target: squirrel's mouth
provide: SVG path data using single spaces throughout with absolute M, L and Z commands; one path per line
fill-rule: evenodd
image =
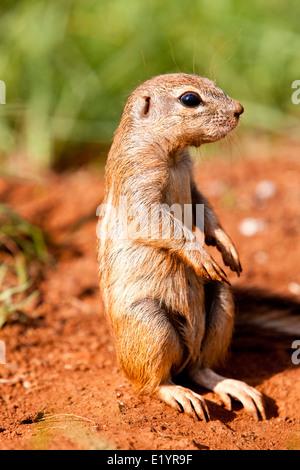
M 232 116 L 222 116 L 222 118 L 212 122 L 210 128 L 210 132 L 205 135 L 199 136 L 199 145 L 206 143 L 214 142 L 220 140 L 224 138 L 238 126 L 239 122 L 239 117 L 241 113 L 236 113 Z
M 237 124 L 233 126 L 225 126 L 221 128 L 217 131 L 210 135 L 200 137 L 198 145 L 195 145 L 196 147 L 201 145 L 202 144 L 215 142 L 223 139 L 232 131 L 236 128 Z

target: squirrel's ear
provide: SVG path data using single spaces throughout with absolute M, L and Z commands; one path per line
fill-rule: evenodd
M 144 104 L 143 115 L 146 116 L 149 114 L 150 110 L 151 99 L 148 95 L 147 97 L 144 97 Z
M 134 114 L 138 119 L 143 118 L 145 118 L 149 117 L 150 113 L 151 103 L 151 98 L 148 94 L 148 96 L 142 96 L 134 103 L 133 110 Z

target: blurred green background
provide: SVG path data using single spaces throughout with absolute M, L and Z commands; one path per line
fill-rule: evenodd
M 0 171 L 9 156 L 19 153 L 34 166 L 45 168 L 57 165 L 66 168 L 74 156 L 90 152 L 96 157 L 106 154 L 128 94 L 141 82 L 156 74 L 180 71 L 208 76 L 230 95 L 242 102 L 246 109 L 242 122 L 242 130 L 259 129 L 263 132 L 297 137 L 299 133 L 299 107 L 291 102 L 292 82 L 300 78 L 300 0 L 254 0 L 247 2 L 239 0 L 175 0 L 168 2 L 161 0 L 50 0 L 2 0 L 0 8 L 0 76 L 7 88 L 6 105 L 0 105 Z

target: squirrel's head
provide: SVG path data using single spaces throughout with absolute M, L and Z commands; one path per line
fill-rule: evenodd
M 198 146 L 203 143 L 216 141 L 224 137 L 237 126 L 240 116 L 244 110 L 241 104 L 228 96 L 212 81 L 206 78 L 182 73 L 174 73 L 155 77 L 141 84 L 130 96 L 125 107 L 121 123 L 129 128 L 130 134 L 135 134 L 138 139 L 145 139 L 150 143 L 154 140 L 156 144 L 163 140 L 167 142 L 170 151 L 189 146 Z

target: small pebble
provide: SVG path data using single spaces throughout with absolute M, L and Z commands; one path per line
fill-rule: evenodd
M 299 284 L 295 282 L 291 282 L 290 284 L 289 282 L 288 288 L 290 292 L 296 295 L 300 295 L 300 286 Z
M 266 180 L 264 180 L 257 184 L 257 185 L 255 189 L 256 196 L 261 199 L 266 199 L 272 197 L 276 192 L 276 185 L 272 181 Z
M 249 237 L 253 236 L 264 229 L 265 225 L 263 221 L 259 219 L 251 218 L 246 218 L 240 223 L 239 228 L 240 232 L 245 236 Z

